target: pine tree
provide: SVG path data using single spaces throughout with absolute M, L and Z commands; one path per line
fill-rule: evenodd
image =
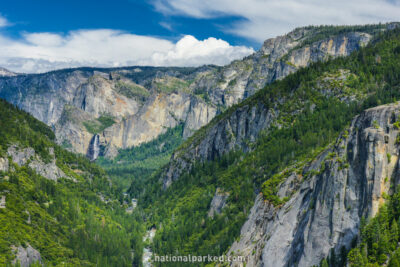
M 349 263 L 351 267 L 364 267 L 366 264 L 360 252 L 359 248 L 353 248 L 348 255 L 348 263 Z
M 326 259 L 324 259 L 323 261 L 322 259 L 321 267 L 329 267 L 328 263 Z
M 398 240 L 399 235 L 398 230 L 398 225 L 395 219 L 393 219 L 391 227 L 390 236 L 391 249 L 394 250 L 396 248 Z

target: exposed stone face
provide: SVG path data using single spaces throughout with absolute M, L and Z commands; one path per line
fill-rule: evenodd
M 261 193 L 257 198 L 248 218 L 242 228 L 240 241 L 234 243 L 227 254 L 234 253 L 251 257 L 246 266 L 309 266 L 318 265 L 322 259 L 328 256 L 332 247 L 338 255 L 342 246 L 349 248 L 352 241 L 358 234 L 361 218 L 375 215 L 385 200 L 382 194 L 390 192 L 390 184 L 397 185 L 400 181 L 397 167 L 399 163 L 398 154 L 399 148 L 395 141 L 399 131 L 393 124 L 400 113 L 400 104 L 392 104 L 369 109 L 354 119 L 347 134 L 340 137 L 334 146 L 322 153 L 304 169 L 302 174 L 292 173 L 282 184 L 278 193 L 280 197 L 291 196 L 290 200 L 281 206 L 276 207 L 264 201 Z M 311 170 L 315 170 L 314 175 L 306 175 Z
M 9 77 L 16 76 L 17 74 L 10 71 L 4 68 L 0 67 L 0 77 Z
M 208 212 L 208 216 L 213 218 L 216 214 L 220 214 L 221 213 L 223 208 L 226 206 L 226 202 L 229 196 L 229 193 L 224 192 L 219 188 L 217 188 L 214 196 L 210 204 L 210 208 Z
M 9 102 L 14 104 L 28 112 L 41 121 L 49 125 L 54 125 L 60 117 L 65 104 L 73 100 L 75 90 L 83 83 L 86 82 L 91 73 L 76 70 L 72 72 L 52 72 L 40 75 L 19 75 L 15 77 L 5 78 L 0 79 L 0 96 Z
M 48 163 L 44 163 L 36 154 L 33 148 L 29 148 L 31 147 L 21 149 L 13 145 L 14 146 L 9 146 L 7 151 L 7 155 L 11 157 L 13 162 L 20 166 L 27 165 L 34 170 L 39 174 L 44 177 L 48 179 L 56 181 L 58 179 L 62 177 L 67 177 L 63 171 L 56 166 L 56 160 L 52 151 L 49 153 L 53 155 L 52 161 Z
M 150 97 L 139 112 L 132 116 L 128 117 L 120 122 L 115 124 L 104 131 L 102 141 L 108 144 L 112 144 L 119 148 L 126 148 L 150 141 L 160 134 L 165 132 L 167 128 L 175 127 L 182 121 L 184 121 L 190 107 L 191 99 L 190 95 L 172 93 L 174 94 L 161 94 Z
M 21 267 L 28 267 L 32 264 L 34 263 L 38 263 L 43 265 L 41 254 L 35 249 L 30 245 L 29 245 L 25 248 L 21 246 L 17 247 L 13 247 L 16 257 L 13 262 L 13 264 L 19 263 Z
M 174 180 L 178 179 L 181 173 L 189 169 L 196 160 L 204 161 L 207 160 L 212 160 L 236 148 L 243 149 L 245 152 L 248 148 L 248 141 L 255 141 L 258 136 L 260 131 L 267 128 L 278 114 L 273 110 L 269 110 L 261 103 L 253 107 L 248 105 L 237 109 L 226 118 L 221 120 L 207 130 L 205 135 L 202 139 L 192 143 L 185 149 L 176 151 L 172 156 L 171 160 L 163 175 L 164 181 L 163 187 L 167 188 Z
M 7 172 L 9 168 L 9 163 L 8 158 L 0 158 L 0 171 Z
M 184 138 L 188 138 L 197 130 L 202 126 L 208 124 L 215 116 L 218 110 L 213 106 L 207 104 L 195 97 L 192 97 L 189 108 L 185 120 L 183 135 Z
M 92 133 L 88 132 L 82 122 L 92 121 L 95 118 L 88 113 L 74 106 L 69 105 L 65 105 L 61 116 L 56 125 L 53 126 L 56 136 L 58 143 L 65 145 L 65 148 L 74 150 L 74 151 L 85 155 L 88 150 L 90 142 L 93 137 Z
M 288 34 L 267 40 L 259 51 L 241 60 L 237 60 L 224 67 L 208 66 L 197 68 L 161 68 L 141 67 L 110 70 L 82 69 L 57 71 L 35 75 L 18 75 L 14 77 L 0 77 L 0 97 L 16 105 L 54 128 L 58 144 L 65 144 L 73 151 L 84 154 L 88 154 L 90 142 L 95 134 L 84 125 L 90 122 L 100 124 L 97 119 L 105 115 L 114 118 L 115 124 L 99 132 L 100 142 L 108 156 L 115 157 L 118 148 L 127 148 L 152 140 L 167 129 L 184 122 L 184 138 L 191 136 L 196 130 L 205 125 L 223 109 L 239 102 L 274 80 L 282 78 L 311 62 L 327 59 L 329 57 L 345 56 L 356 50 L 370 40 L 371 36 L 365 33 L 348 33 L 302 46 L 303 42 L 313 37 L 315 29 L 299 28 Z
M 97 118 L 104 114 L 110 115 L 117 118 L 121 118 L 127 116 L 137 113 L 139 107 L 137 102 L 133 99 L 120 94 L 116 92 L 114 83 L 100 76 L 91 76 L 87 82 L 80 85 L 75 92 L 72 105 L 79 108 Z
M 101 144 L 106 146 L 105 151 L 113 151 L 108 155 L 115 156 L 116 148 L 125 148 L 138 145 L 144 142 L 150 141 L 169 128 L 174 127 L 180 123 L 187 123 L 185 130 L 185 136 L 189 136 L 192 132 L 210 121 L 216 114 L 216 107 L 211 103 L 207 103 L 202 99 L 193 95 L 188 89 L 187 81 L 173 77 L 181 74 L 162 69 L 149 78 L 141 78 L 141 83 L 150 84 L 150 88 L 146 88 L 142 85 L 134 82 L 129 77 L 138 71 L 133 70 L 119 71 L 117 75 L 87 70 L 61 71 L 38 75 L 22 75 L 11 78 L 4 78 L 0 80 L 0 97 L 4 98 L 10 102 L 29 112 L 38 119 L 53 127 L 59 144 L 65 144 L 77 153 L 88 154 L 90 142 L 94 135 L 87 127 L 88 123 L 101 126 L 101 122 L 97 120 L 103 116 L 111 117 L 115 123 L 99 133 Z M 193 75 L 189 74 L 184 78 L 191 79 Z
M 372 36 L 366 33 L 351 32 L 314 42 L 308 45 L 303 45 L 313 34 L 311 30 L 300 28 L 286 35 L 266 40 L 261 49 L 253 55 L 248 57 L 241 61 L 236 61 L 214 73 L 213 75 L 205 74 L 191 85 L 209 91 L 212 101 L 218 105 L 232 105 L 253 94 L 267 84 L 277 79 L 281 79 L 300 68 L 320 60 L 326 60 L 331 57 L 347 56 L 369 42 Z M 280 110 L 267 110 L 260 104 L 250 111 L 248 107 L 240 108 L 230 115 L 222 119 L 212 127 L 208 128 L 200 139 L 189 145 L 187 149 L 175 152 L 163 175 L 164 182 L 163 187 L 167 187 L 185 171 L 189 169 L 196 160 L 203 161 L 212 160 L 236 148 L 247 150 L 247 143 L 252 142 L 256 139 L 260 131 L 267 129 L 278 115 Z
M 254 54 L 242 60 L 235 61 L 228 65 L 217 70 L 211 70 L 198 76 L 191 87 L 207 91 L 210 96 L 212 102 L 219 105 L 230 106 L 239 102 L 275 80 L 281 79 L 294 72 L 298 69 L 306 66 L 313 62 L 341 56 L 347 56 L 369 42 L 372 36 L 366 33 L 362 33 L 354 32 L 335 36 L 331 38 L 316 41 L 308 45 L 301 45 L 314 35 L 313 30 L 303 28 L 299 28 L 285 35 L 266 40 L 260 50 Z

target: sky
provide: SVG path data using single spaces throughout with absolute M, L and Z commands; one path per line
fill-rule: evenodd
M 340 25 L 382 23 L 400 20 L 400 0 L 218 0 L 39 0 L 0 0 L 0 66 L 16 72 L 29 73 L 40 73 L 56 69 L 85 66 L 102 67 L 114 67 L 138 65 L 165 66 L 199 66 L 205 64 L 225 65 L 233 60 L 242 58 L 259 49 L 264 40 L 287 33 L 297 27 L 311 25 Z

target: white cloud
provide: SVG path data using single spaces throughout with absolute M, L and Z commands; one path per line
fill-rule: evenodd
M 164 39 L 137 35 L 115 30 L 99 29 L 101 30 L 85 30 L 73 31 L 66 35 L 51 33 L 25 33 L 22 40 L 11 39 L 0 35 L 0 65 L 13 71 L 29 73 L 36 72 L 42 72 L 62 68 L 85 66 L 112 67 L 132 65 L 183 66 L 198 66 L 204 64 L 226 64 L 235 59 L 243 57 L 253 52 L 252 48 L 230 45 L 225 41 L 212 38 L 200 41 L 192 36 L 185 36 L 176 43 Z
M 232 46 L 228 43 L 220 39 L 213 38 L 209 38 L 203 41 L 198 41 L 194 36 L 187 35 L 177 42 L 173 49 L 166 52 L 157 53 L 153 54 L 151 61 L 157 66 L 174 66 L 172 65 L 187 66 L 210 64 L 223 65 L 235 59 L 241 58 L 254 52 L 254 49 L 241 46 Z
M 261 42 L 267 38 L 286 33 L 296 27 L 310 25 L 333 24 L 333 25 L 362 24 L 395 21 L 399 20 L 400 8 L 400 0 L 335 0 L 337 1 L 327 0 L 153 0 L 154 5 L 159 12 L 170 15 L 181 15 L 198 18 L 210 18 L 231 15 L 243 17 L 245 19 L 224 30 L 238 35 Z
M 172 24 L 171 24 L 167 22 L 160 22 L 159 25 L 168 30 L 171 31 L 173 30 Z
M 0 28 L 3 27 L 5 27 L 9 25 L 9 24 L 6 18 L 5 18 L 0 15 Z

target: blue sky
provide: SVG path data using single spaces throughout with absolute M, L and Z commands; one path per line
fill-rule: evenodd
M 141 0 L 70 0 L 66 1 L 42 0 L 16 0 L 6 1 L 2 0 L 0 8 L 1 14 L 13 25 L 2 31 L 17 38 L 21 32 L 47 32 L 66 33 L 72 30 L 85 29 L 117 29 L 140 35 L 156 36 L 176 41 L 183 35 L 189 34 L 194 36 L 198 39 L 205 39 L 211 36 L 225 40 L 234 45 L 260 46 L 258 42 L 228 33 L 220 29 L 234 22 L 243 19 L 237 16 L 227 16 L 212 18 L 195 18 L 188 16 L 172 16 L 158 12 L 151 1 Z
M 296 27 L 308 25 L 335 24 L 359 24 L 385 22 L 398 20 L 400 13 L 400 0 L 338 0 L 334 1 L 318 0 L 115 0 L 56 0 L 2 0 L 0 7 L 0 66 L 19 72 L 42 72 L 59 68 L 85 66 L 122 66 L 126 65 L 187 66 L 197 66 L 203 64 L 214 64 L 223 65 L 249 54 L 260 47 L 265 39 L 286 33 Z

